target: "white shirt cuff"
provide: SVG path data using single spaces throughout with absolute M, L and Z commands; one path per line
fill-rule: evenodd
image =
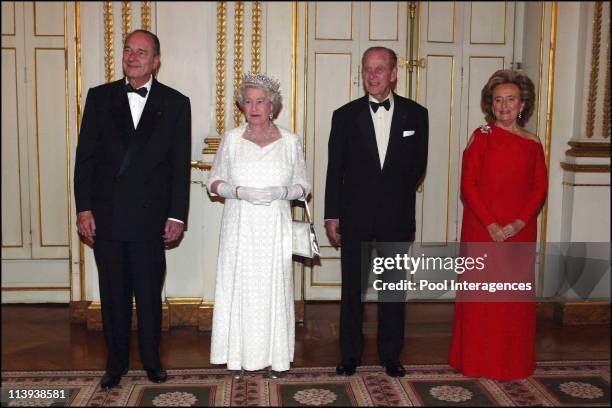
M 168 220 L 170 220 L 181 223 L 182 224 L 184 224 L 184 222 L 178 219 L 172 218 L 168 218 Z

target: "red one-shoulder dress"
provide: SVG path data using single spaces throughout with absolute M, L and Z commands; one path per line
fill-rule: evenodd
M 537 238 L 537 215 L 546 197 L 547 191 L 547 171 L 542 144 L 490 124 L 474 130 L 472 141 L 463 153 L 461 180 L 461 191 L 464 208 L 462 222 L 461 241 L 468 243 L 481 242 L 489 244 L 492 240 L 486 229 L 487 225 L 496 222 L 502 227 L 517 219 L 524 221 L 526 225 L 519 233 L 504 242 L 535 242 Z M 535 366 L 536 305 L 534 301 L 508 302 L 468 302 L 456 301 L 452 337 L 449 353 L 449 364 L 467 376 L 506 380 L 525 378 L 533 373 Z M 533 273 L 536 265 L 531 265 Z

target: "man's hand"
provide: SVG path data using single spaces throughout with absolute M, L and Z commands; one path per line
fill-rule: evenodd
M 325 221 L 325 226 L 328 237 L 332 246 L 337 247 L 341 246 L 341 235 L 339 232 L 339 219 L 330 219 Z
M 163 237 L 166 244 L 170 243 L 179 239 L 183 233 L 184 229 L 184 224 L 176 221 L 171 220 L 167 220 L 165 226 L 164 233 Z
M 486 228 L 490 236 L 494 242 L 503 242 L 505 239 L 505 235 L 503 230 L 498 223 L 491 223 L 493 224 L 489 224 Z
M 92 245 L 94 241 L 95 232 L 96 228 L 94 217 L 92 211 L 88 210 L 89 211 L 83 211 L 78 213 L 77 218 L 77 229 L 80 236 L 81 236 L 85 243 Z
M 524 228 L 526 224 L 521 220 L 520 219 L 516 219 L 516 220 L 509 224 L 503 227 L 503 232 L 506 240 L 507 239 L 516 235 Z

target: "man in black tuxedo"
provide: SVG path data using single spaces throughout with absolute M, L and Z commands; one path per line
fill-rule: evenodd
M 128 369 L 133 293 L 136 298 L 140 357 L 149 379 L 158 383 L 165 382 L 167 375 L 160 362 L 159 347 L 161 332 L 161 296 L 166 267 L 164 245 L 176 241 L 182 236 L 187 219 L 190 182 L 191 128 L 190 102 L 187 97 L 157 81 L 153 75 L 160 65 L 160 45 L 156 34 L 143 30 L 136 30 L 126 37 L 123 53 L 123 67 L 125 78 L 90 89 L 86 101 L 76 154 L 74 181 L 78 231 L 84 241 L 93 246 L 98 271 L 104 333 L 108 353 L 106 372 L 101 381 L 101 388 L 108 389 L 116 386 Z
M 397 58 L 394 51 L 383 47 L 373 47 L 365 51 L 362 60 L 362 76 L 367 95 L 342 106 L 334 112 L 328 148 L 329 153 L 325 197 L 325 226 L 332 245 L 341 246 L 342 288 L 340 327 L 340 343 L 342 360 L 335 371 L 340 375 L 352 375 L 360 364 L 363 348 L 362 322 L 363 318 L 361 262 L 362 242 L 410 242 L 414 240 L 415 224 L 415 194 L 426 168 L 428 141 L 428 113 L 424 107 L 392 92 L 392 86 L 397 78 Z M 405 375 L 405 371 L 399 359 L 404 339 L 404 296 L 399 301 L 378 303 L 378 349 L 380 360 L 388 375 L 396 377 Z

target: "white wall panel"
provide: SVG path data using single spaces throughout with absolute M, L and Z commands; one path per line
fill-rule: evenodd
M 339 2 L 329 1 L 321 2 L 319 1 L 315 3 L 315 38 L 318 40 L 352 40 L 353 6 L 353 2 Z
M 393 41 L 398 39 L 400 13 L 399 12 L 399 2 L 371 1 L 369 9 L 369 22 L 368 26 L 369 32 L 369 41 Z
M 15 13 L 15 2 L 9 1 L 1 1 L 1 25 L 2 23 L 1 31 L 2 35 L 15 35 L 15 22 L 16 18 Z
M 468 99 L 469 107 L 467 127 L 468 131 L 468 137 L 479 126 L 485 123 L 484 114 L 480 109 L 481 91 L 487 81 L 494 72 L 504 68 L 504 57 L 482 57 L 472 56 L 469 58 L 468 73 Z
M 33 2 L 34 12 L 34 34 L 37 36 L 64 36 L 64 2 L 46 1 L 42 2 Z
M 23 247 L 24 241 L 22 227 L 21 190 L 20 147 L 19 120 L 18 111 L 18 98 L 16 49 L 8 49 L 2 48 L 2 166 L 2 247 Z
M 454 74 L 454 57 L 442 55 L 429 55 L 427 59 L 426 82 L 426 99 L 425 103 L 429 111 L 429 146 L 430 158 L 435 157 L 435 160 L 428 160 L 427 176 L 423 186 L 423 198 L 422 207 L 427 210 L 423 212 L 421 242 L 446 242 L 448 238 L 449 224 L 449 213 L 451 204 L 450 189 L 451 144 L 457 137 L 452 133 Z
M 427 42 L 435 42 L 450 43 L 454 42 L 455 16 L 455 2 L 430 2 L 427 2 Z
M 507 20 L 506 15 L 507 7 L 506 2 L 486 2 L 471 2 L 470 37 L 471 44 L 503 44 L 507 41 L 505 36 Z
M 36 173 L 37 179 L 36 186 L 39 211 L 37 222 L 39 231 L 38 243 L 41 247 L 50 246 L 66 246 L 68 242 L 68 219 L 67 150 L 66 146 L 67 126 L 67 86 L 65 72 L 65 54 L 64 49 L 35 49 L 36 83 L 35 87 L 36 109 L 36 114 L 34 118 L 36 122 Z

